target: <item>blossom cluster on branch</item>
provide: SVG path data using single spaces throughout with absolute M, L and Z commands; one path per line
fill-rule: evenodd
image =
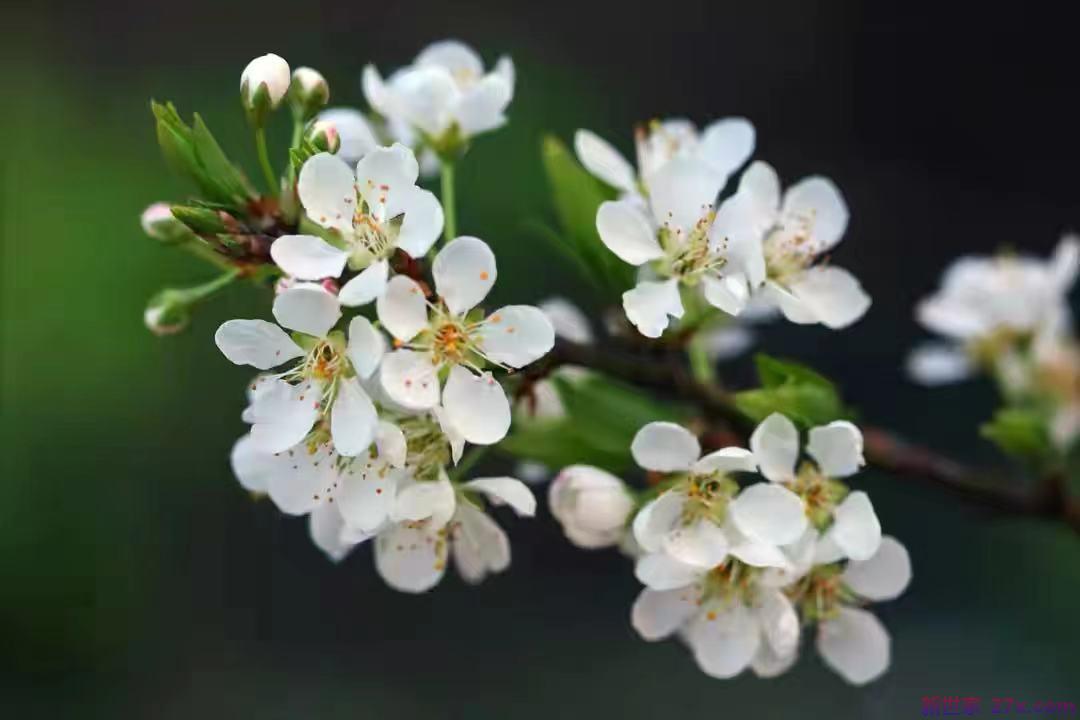
M 777 317 L 839 331 L 862 318 L 872 301 L 857 279 L 830 260 L 848 225 L 849 208 L 831 180 L 813 175 L 782 191 L 778 173 L 754 156 L 755 129 L 745 118 L 724 118 L 700 130 L 682 118 L 649 122 L 635 132 L 636 166 L 594 132 L 578 130 L 571 153 L 557 138 L 545 139 L 542 156 L 558 224 L 534 226 L 609 303 L 621 300 L 622 312 L 599 323 L 562 298 L 493 308 L 486 302 L 499 274 L 491 244 L 458 231 L 455 169 L 476 139 L 504 125 L 517 82 L 514 64 L 504 56 L 487 72 L 478 54 L 460 42 L 444 40 L 386 77 L 369 64 L 361 81 L 371 112 L 329 106 L 330 88 L 321 74 L 270 54 L 254 59 L 241 73 L 241 98 L 263 175 L 261 190 L 230 160 L 199 115 L 186 122 L 171 104 L 153 103 L 158 142 L 170 166 L 193 182 L 198 194 L 181 204 L 155 203 L 142 214 L 147 235 L 211 262 L 222 274 L 200 286 L 161 290 L 144 311 L 147 327 L 162 335 L 184 329 L 195 306 L 240 280 L 268 290 L 270 318 L 229 319 L 216 330 L 215 343 L 229 362 L 254 369 L 241 418 L 251 428 L 235 443 L 230 462 L 242 486 L 289 515 L 306 517 L 313 542 L 335 562 L 370 541 L 378 574 L 397 591 L 424 592 L 438 584 L 451 560 L 464 580 L 475 583 L 510 566 L 510 542 L 491 511 L 502 506 L 530 518 L 538 506 L 530 485 L 550 479 L 549 508 L 571 542 L 586 549 L 616 547 L 634 560 L 636 577 L 646 586 L 629 613 L 634 627 L 646 641 L 679 635 L 705 674 L 726 679 L 749 669 L 765 678 L 787 671 L 811 630 L 820 656 L 847 682 L 862 685 L 889 667 L 890 636 L 866 605 L 899 597 L 912 577 L 908 552 L 882 528 L 867 494 L 846 484 L 866 463 L 863 434 L 834 382 L 798 363 L 758 355 L 760 386 L 732 393 L 718 385 L 717 362 L 752 344 L 751 324 Z M 981 367 L 999 378 L 1009 404 L 987 433 L 1008 451 L 1037 452 L 1056 469 L 1080 426 L 1076 343 L 1069 329 L 1066 294 L 1076 274 L 1078 244 L 1068 241 L 1049 265 L 1026 259 L 965 260 L 947 275 L 943 290 L 920 307 L 919 318 L 952 344 L 918 350 L 910 367 L 924 381 L 939 382 Z M 282 171 L 277 171 L 264 129 L 287 104 L 294 129 Z M 518 460 L 518 476 L 473 476 L 484 451 L 493 446 Z M 630 361 L 591 362 L 587 351 L 569 357 L 564 349 L 618 346 Z M 1052 451 L 1023 442 L 1040 432 L 1053 437 Z M 1021 308 L 1007 294 L 1018 283 L 1030 301 Z M 653 389 L 681 390 L 679 403 Z M 645 357 L 665 362 L 650 371 Z M 438 176 L 438 194 L 424 187 Z

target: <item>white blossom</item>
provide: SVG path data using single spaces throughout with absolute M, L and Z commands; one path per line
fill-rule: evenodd
M 385 348 L 383 337 L 365 317 L 355 317 L 349 323 L 348 336 L 331 331 L 342 315 L 337 297 L 318 286 L 304 283 L 293 287 L 278 295 L 274 302 L 273 313 L 280 326 L 263 320 L 230 320 L 221 325 L 215 335 L 215 342 L 224 355 L 235 364 L 251 365 L 263 371 L 289 364 L 284 372 L 266 377 L 249 410 L 248 417 L 253 425 L 251 434 L 254 444 L 265 452 L 277 454 L 308 440 L 315 446 L 332 440 L 335 453 L 351 457 L 364 452 L 371 445 L 377 422 L 377 410 L 361 384 L 361 378 L 369 377 L 381 361 Z M 295 331 L 293 338 L 281 328 Z
M 403 275 L 393 277 L 375 306 L 381 323 L 396 339 L 396 349 L 385 358 L 380 375 L 383 388 L 394 401 L 411 410 L 427 410 L 441 405 L 445 420 L 467 441 L 478 444 L 491 444 L 503 439 L 509 427 L 511 415 L 509 402 L 501 385 L 482 366 L 490 364 L 506 368 L 521 368 L 545 355 L 554 345 L 554 329 L 544 314 L 534 306 L 508 305 L 486 316 L 472 311 L 487 295 L 496 278 L 495 258 L 487 244 L 474 237 L 459 237 L 445 246 L 436 256 L 432 266 L 436 300 L 429 303 L 420 285 Z M 440 370 L 449 368 L 444 388 L 440 380 Z
M 619 544 L 626 530 L 629 517 L 634 508 L 634 501 L 626 486 L 620 479 L 601 469 L 586 465 L 574 465 L 563 469 L 549 486 L 549 504 L 552 513 L 562 526 L 566 535 L 575 545 L 585 548 L 599 548 Z
M 847 226 L 849 214 L 847 206 L 837 187 L 827 177 L 815 176 L 803 179 L 782 194 L 776 171 L 766 163 L 758 161 L 751 164 L 741 177 L 737 192 L 723 204 L 720 211 L 732 232 L 751 232 L 759 237 L 764 263 L 751 278 L 752 288 L 780 310 L 789 321 L 801 324 L 820 323 L 832 329 L 840 329 L 857 321 L 869 308 L 871 300 L 851 273 L 826 262 L 827 254 L 839 243 Z
M 477 135 L 499 128 L 506 122 L 505 111 L 513 96 L 515 83 L 515 70 L 510 58 L 502 56 L 490 72 L 485 72 L 482 60 L 473 49 L 458 41 L 449 40 L 432 44 L 419 54 L 412 64 L 396 71 L 384 80 L 373 64 L 364 68 L 363 88 L 366 99 L 373 109 L 393 124 L 400 123 L 418 131 L 429 144 L 437 147 L 464 142 Z
M 647 205 L 631 198 L 602 203 L 597 213 L 596 226 L 603 243 L 623 261 L 643 268 L 637 286 L 623 294 L 623 305 L 628 319 L 646 337 L 659 337 L 668 326 L 669 317 L 681 318 L 684 312 L 679 286 L 698 288 L 709 304 L 731 315 L 738 315 L 748 304 L 751 289 L 763 281 L 765 272 L 759 237 L 748 226 L 736 223 L 727 202 L 717 212 L 712 205 L 727 178 L 701 161 L 690 157 L 675 157 L 650 176 Z
M 336 130 L 340 143 L 336 156 L 348 165 L 354 167 L 367 154 L 381 145 L 371 124 L 363 113 L 355 109 L 343 107 L 335 107 L 324 110 L 317 115 L 316 122 L 329 124 Z
M 917 305 L 916 317 L 925 328 L 943 337 L 944 341 L 926 343 L 916 348 L 907 361 L 909 374 L 924 385 L 940 385 L 970 377 L 978 367 L 987 367 L 996 371 L 1002 369 L 998 364 L 1019 342 L 1040 334 L 1056 334 L 1069 316 L 1067 296 L 1075 282 L 1080 263 L 1080 240 L 1068 235 L 1060 241 L 1052 257 L 1047 260 L 1025 255 L 970 256 L 957 259 L 944 274 L 940 288 Z
M 385 290 L 390 273 L 390 258 L 397 248 L 414 257 L 423 257 L 434 243 L 443 229 L 443 210 L 434 195 L 416 185 L 419 170 L 414 156 L 408 148 L 396 143 L 392 148 L 372 148 L 357 162 L 355 174 L 343 160 L 329 153 L 320 153 L 309 159 L 300 170 L 297 190 L 306 213 L 316 224 L 335 232 L 340 243 L 334 244 L 314 235 L 288 235 L 276 239 L 271 247 L 272 259 L 288 274 L 307 281 L 340 276 L 347 266 L 360 272 L 341 287 L 340 297 L 342 304 L 353 306 L 371 303 Z

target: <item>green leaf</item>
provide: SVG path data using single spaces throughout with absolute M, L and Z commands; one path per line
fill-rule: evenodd
M 234 203 L 241 204 L 255 193 L 244 176 L 226 156 L 199 114 L 195 112 L 192 133 L 195 156 L 204 173 L 211 178 L 222 194 L 223 198 L 230 198 Z
M 188 178 L 194 183 L 205 200 L 223 205 L 232 210 L 241 210 L 247 198 L 253 196 L 254 192 L 242 174 L 227 158 L 201 118 L 196 113 L 193 127 L 186 124 L 171 103 L 163 104 L 152 102 L 151 108 L 156 120 L 156 132 L 159 144 L 168 165 L 177 173 Z
M 520 458 L 541 462 L 555 470 L 574 464 L 591 464 L 617 474 L 630 469 L 633 464 L 629 450 L 633 437 L 642 426 L 656 420 L 678 420 L 683 414 L 679 409 L 659 403 L 634 388 L 596 373 L 590 373 L 587 377 L 573 379 L 557 376 L 550 380 L 555 386 L 565 410 L 565 416 L 553 419 L 520 419 L 515 422 L 513 433 L 500 444 L 501 449 Z
M 559 242 L 553 243 L 563 251 L 567 250 L 580 260 L 579 268 L 586 268 L 588 280 L 612 292 L 621 292 L 634 286 L 635 269 L 620 260 L 603 245 L 596 229 L 596 213 L 602 202 L 616 198 L 615 192 L 603 184 L 582 168 L 564 144 L 554 137 L 548 136 L 543 139 L 542 154 L 555 211 L 560 227 L 556 236 Z
M 990 421 L 982 425 L 980 429 L 981 435 L 995 444 L 1005 453 L 1026 462 L 1042 463 L 1052 458 L 1054 450 L 1049 434 L 1044 413 L 1035 408 L 1008 407 L 998 410 Z
M 801 364 L 758 354 L 755 360 L 762 388 L 735 393 L 735 402 L 738 409 L 753 420 L 759 422 L 774 412 L 780 412 L 805 428 L 820 425 L 839 419 L 849 418 L 852 414 L 844 405 L 834 384 L 819 373 Z

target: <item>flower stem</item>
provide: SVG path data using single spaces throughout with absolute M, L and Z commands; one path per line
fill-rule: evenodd
M 451 480 L 457 482 L 464 478 L 467 474 L 487 453 L 492 446 L 473 446 L 458 465 L 451 471 L 450 476 Z
M 689 356 L 691 373 L 695 381 L 704 384 L 713 384 L 716 380 L 715 369 L 704 346 L 701 333 L 697 333 L 692 338 L 687 349 Z
M 441 165 L 441 199 L 445 215 L 444 230 L 444 241 L 449 242 L 457 236 L 457 229 L 455 199 L 455 166 L 453 162 L 444 160 Z
M 258 157 L 261 168 L 268 186 L 270 196 L 276 198 L 279 191 L 279 182 L 271 164 L 268 153 L 267 148 L 264 128 L 259 127 L 255 129 L 255 140 Z

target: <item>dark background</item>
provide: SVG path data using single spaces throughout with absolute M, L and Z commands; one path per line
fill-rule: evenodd
M 590 5 L 582 2 L 209 3 L 32 4 L 1 8 L 0 169 L 0 708 L 20 717 L 503 718 L 699 716 L 707 712 L 759 717 L 915 717 L 923 694 L 1080 701 L 1080 543 L 1067 528 L 975 510 L 946 493 L 867 472 L 855 482 L 870 491 L 885 527 L 911 549 L 916 577 L 906 596 L 878 609 L 894 638 L 890 674 L 864 689 L 848 688 L 807 649 L 798 667 L 780 680 L 710 681 L 676 642 L 647 645 L 628 626 L 629 607 L 639 588 L 628 563 L 613 552 L 582 552 L 568 545 L 545 510 L 531 523 L 501 516 L 513 539 L 511 571 L 473 589 L 450 577 L 435 591 L 418 597 L 393 593 L 376 576 L 366 547 L 335 567 L 309 543 L 305 524 L 248 499 L 229 474 L 226 454 L 237 434 L 245 373 L 222 360 L 210 338 L 224 318 L 265 316 L 265 297 L 239 288 L 203 309 L 186 335 L 157 340 L 141 328 L 142 304 L 162 284 L 187 284 L 209 277 L 209 270 L 140 236 L 137 215 L 150 201 L 182 198 L 189 189 L 168 174 L 155 147 L 148 99 L 174 99 L 184 114 L 199 109 L 227 149 L 257 175 L 236 93 L 241 68 L 268 50 L 325 71 L 337 104 L 362 105 L 358 73 L 369 60 L 389 72 L 434 40 L 456 36 L 477 46 L 490 64 L 503 51 L 514 56 L 519 79 L 508 128 L 477 143 L 459 174 L 460 227 L 492 242 L 500 258 L 498 300 L 535 301 L 556 293 L 599 307 L 574 274 L 522 226 L 550 212 L 538 155 L 541 134 L 591 127 L 629 151 L 632 123 L 679 113 L 700 122 L 733 113 L 750 117 L 758 129 L 758 157 L 774 163 L 786 184 L 813 172 L 833 177 L 851 205 L 852 223 L 834 261 L 855 271 L 876 302 L 864 321 L 842 333 L 779 324 L 763 332 L 762 348 L 807 361 L 838 378 L 863 415 L 977 461 L 1002 463 L 975 433 L 994 405 L 992 389 L 980 382 L 933 392 L 908 385 L 900 372 L 904 353 L 920 335 L 910 310 L 957 254 L 1009 248 L 1046 254 L 1064 230 L 1080 225 L 1080 135 L 1075 18 L 1019 6 L 737 2 Z M 745 361 L 729 377 L 747 381 Z

